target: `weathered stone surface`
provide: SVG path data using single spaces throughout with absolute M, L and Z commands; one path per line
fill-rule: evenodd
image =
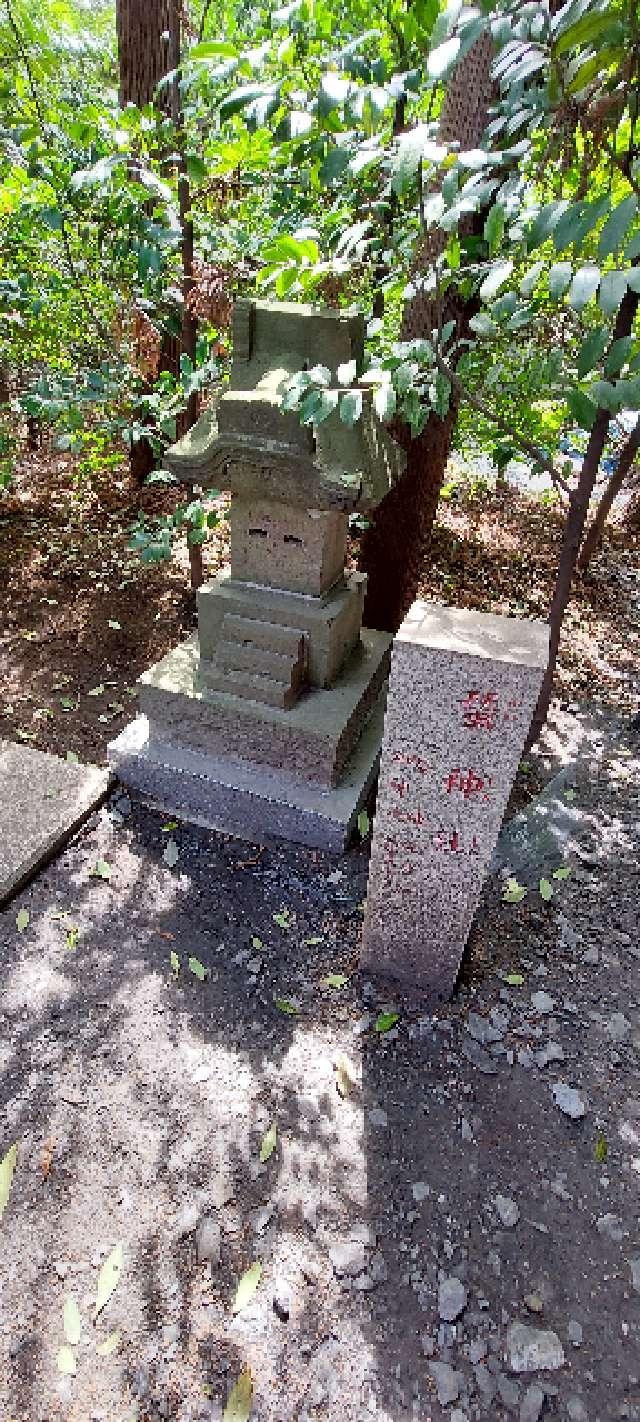
M 440 1318 L 447 1322 L 453 1322 L 460 1317 L 467 1304 L 467 1288 L 459 1278 L 453 1276 L 444 1279 L 440 1282 L 438 1294 L 438 1309 Z
M 74 764 L 26 746 L 0 741 L 0 902 L 10 898 L 44 861 L 52 856 L 107 792 L 111 773 L 97 766 Z
M 363 939 L 363 962 L 367 967 L 404 978 L 446 997 L 451 993 L 542 680 L 548 656 L 548 628 L 541 624 L 416 603 L 412 607 L 394 643 Z
M 237 497 L 233 499 L 230 512 L 231 546 L 231 565 L 235 579 L 318 597 L 330 589 L 344 571 L 348 525 L 348 514 L 339 511 L 315 509 L 300 509 L 275 500 Z
M 563 1347 L 556 1333 L 552 1331 L 534 1328 L 516 1321 L 509 1328 L 507 1334 L 507 1351 L 509 1366 L 512 1371 L 517 1373 L 544 1370 L 555 1370 L 563 1366 L 565 1360 Z
M 273 838 L 283 838 L 332 852 L 342 852 L 353 835 L 359 811 L 366 805 L 377 773 L 384 709 L 382 700 L 376 707 L 345 767 L 338 787 L 326 788 L 314 781 L 303 782 L 284 771 L 208 756 L 166 741 L 150 741 L 148 719 L 138 716 L 109 747 L 110 762 L 120 778 L 165 810 L 239 838 L 262 844 Z

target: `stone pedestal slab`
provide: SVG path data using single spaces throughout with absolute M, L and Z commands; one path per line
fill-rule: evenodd
M 107 793 L 111 778 L 110 771 L 97 766 L 76 764 L 26 746 L 0 741 L 0 904 L 10 898 L 33 873 L 57 851 Z
M 352 836 L 360 810 L 366 803 L 378 770 L 384 711 L 384 697 L 381 693 L 337 787 L 330 789 L 310 780 L 305 782 L 283 770 L 197 753 L 187 747 L 152 738 L 147 717 L 140 716 L 126 728 L 109 747 L 110 764 L 124 782 L 164 809 L 191 821 L 253 843 L 264 843 L 274 838 L 282 838 L 330 852 L 342 852 Z
M 414 603 L 394 642 L 361 955 L 365 967 L 410 981 L 445 998 L 452 992 L 487 867 L 492 854 L 547 663 L 549 630 L 545 624 Z

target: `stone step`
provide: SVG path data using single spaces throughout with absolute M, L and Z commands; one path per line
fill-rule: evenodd
M 221 640 L 225 642 L 244 643 L 270 651 L 289 656 L 295 659 L 304 658 L 305 650 L 305 635 L 303 631 L 274 623 L 227 613 L 222 620 Z
M 201 662 L 201 675 L 210 689 L 285 710 L 294 705 L 299 696 L 299 686 L 286 685 L 268 676 L 246 671 L 222 670 L 214 663 Z
M 216 647 L 215 663 L 220 669 L 234 671 L 246 671 L 265 675 L 283 685 L 300 687 L 304 679 L 304 664 L 301 658 L 296 659 L 289 654 L 273 652 L 252 643 L 223 640 Z

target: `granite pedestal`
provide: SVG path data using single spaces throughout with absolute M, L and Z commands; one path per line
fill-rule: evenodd
M 484 878 L 493 851 L 547 663 L 549 630 L 545 624 L 414 603 L 394 642 L 363 934 L 362 961 L 365 968 L 398 977 L 445 998 L 452 992 Z

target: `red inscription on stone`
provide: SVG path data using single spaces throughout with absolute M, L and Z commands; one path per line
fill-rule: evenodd
M 392 760 L 404 766 L 414 769 L 421 774 L 427 774 L 431 768 L 430 764 L 414 753 L 407 753 L 396 751 L 391 756 Z
M 462 794 L 466 801 L 476 795 L 481 795 L 484 800 L 489 800 L 489 791 L 492 785 L 492 777 L 471 768 L 463 770 L 459 767 L 450 771 L 445 784 L 446 791 L 450 794 L 456 792 Z
M 513 696 L 502 702 L 498 693 L 494 691 L 482 691 L 478 689 L 471 689 L 460 703 L 462 710 L 462 724 L 471 729 L 483 729 L 491 731 L 502 725 L 506 725 L 513 721 L 522 704 L 521 700 Z

